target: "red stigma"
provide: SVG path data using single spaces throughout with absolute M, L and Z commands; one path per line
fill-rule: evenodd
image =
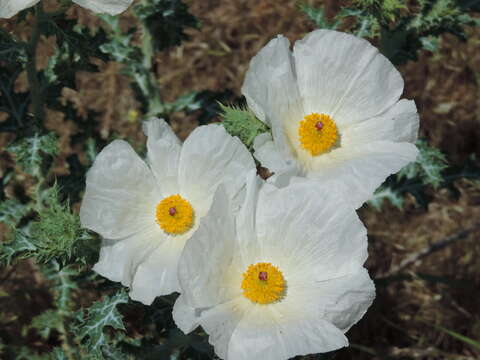
M 259 272 L 258 276 L 259 280 L 264 281 L 266 281 L 268 277 L 268 273 L 264 271 L 260 271 L 262 272 Z
M 322 129 L 324 125 L 322 121 L 317 121 L 319 122 L 316 122 L 315 126 L 318 131 L 322 130 Z
M 177 211 L 175 207 L 171 207 L 169 210 L 169 214 L 170 216 L 174 216 L 177 212 Z

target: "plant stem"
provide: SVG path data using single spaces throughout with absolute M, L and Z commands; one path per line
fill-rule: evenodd
M 139 84 L 142 89 L 142 85 L 148 89 L 144 93 L 148 103 L 148 108 L 147 117 L 162 115 L 166 114 L 166 109 L 163 103 L 157 79 L 153 70 L 153 62 L 155 51 L 152 42 L 152 35 L 150 32 L 149 28 L 142 17 L 137 15 L 137 17 L 141 25 L 142 35 L 142 42 L 141 49 L 143 61 L 143 66 L 146 75 L 144 80 L 146 84 Z M 148 0 L 141 0 L 141 6 L 148 6 L 149 4 Z
M 390 270 L 387 273 L 381 274 L 375 277 L 376 280 L 388 278 L 401 272 L 401 271 L 425 257 L 430 255 L 452 244 L 459 240 L 465 239 L 472 233 L 476 232 L 480 230 L 480 223 L 475 223 L 472 227 L 460 231 L 430 245 L 417 252 L 412 254 L 401 262 L 399 265 L 395 266 Z
M 31 35 L 30 41 L 28 42 L 26 50 L 28 59 L 26 67 L 28 80 L 32 101 L 33 111 L 35 118 L 35 123 L 37 127 L 41 127 L 45 118 L 45 112 L 42 93 L 41 92 L 40 83 L 37 76 L 36 63 L 36 54 L 39 40 L 41 35 L 40 26 L 44 16 L 42 4 L 41 2 L 35 6 L 35 15 L 36 13 L 35 23 Z

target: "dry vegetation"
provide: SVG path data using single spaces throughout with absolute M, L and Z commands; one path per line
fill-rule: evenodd
M 349 332 L 352 348 L 340 351 L 338 359 L 478 359 L 480 352 L 442 331 L 439 326 L 480 341 L 480 232 L 478 228 L 463 239 L 412 264 L 402 271 L 402 278 L 390 278 L 378 283 L 376 301 L 363 320 Z M 305 16 L 297 10 L 296 1 L 260 0 L 190 0 L 191 10 L 202 22 L 201 31 L 189 30 L 190 39 L 181 46 L 159 55 L 156 63 L 158 78 L 165 99 L 170 101 L 186 91 L 207 89 L 216 90 L 232 89 L 238 95 L 250 59 L 274 34 L 283 33 L 293 41 L 314 28 Z M 469 41 L 463 42 L 452 36 L 443 36 L 440 52 L 435 55 L 423 53 L 417 62 L 411 62 L 400 68 L 406 83 L 405 97 L 415 99 L 421 115 L 421 135 L 444 152 L 452 163 L 461 163 L 472 153 L 480 154 L 480 55 L 479 49 L 480 38 L 478 29 L 469 29 Z M 370 258 L 367 264 L 372 276 L 383 274 L 409 256 L 437 241 L 475 225 L 480 220 L 480 189 L 478 184 L 463 180 L 457 183 L 461 195 L 457 198 L 446 190 L 430 191 L 433 198 L 427 211 L 416 206 L 414 199 L 409 199 L 403 212 L 387 205 L 380 213 L 365 207 L 360 212 L 370 233 Z M 139 123 L 128 119 L 127 113 L 138 106 L 125 77 L 119 74 L 119 65 L 114 63 L 100 64 L 101 73 L 79 73 L 77 79 L 78 92 L 65 88 L 63 96 L 75 102 L 79 115 L 93 109 L 98 112 L 98 125 L 106 139 L 115 134 L 137 144 L 143 141 Z M 29 263 L 17 264 L 0 275 L 0 303 L 5 313 L 0 323 L 10 325 L 1 331 L 22 332 L 21 328 L 37 310 L 48 306 L 49 298 L 33 265 Z M 48 126 L 61 137 L 62 153 L 56 168 L 59 174 L 67 171 L 64 160 L 70 153 L 78 150 L 70 146 L 70 136 L 76 132 L 76 125 L 61 114 L 48 112 Z M 172 125 L 183 139 L 197 124 L 193 116 L 175 118 Z M 76 7 L 69 13 L 94 29 L 99 22 L 89 13 Z M 50 52 L 51 42 L 45 38 L 42 49 L 41 67 Z M 0 142 L 3 147 L 12 137 L 1 135 Z M 1 168 L 12 161 L 3 153 Z M 12 22 L 0 22 L 1 26 L 13 27 Z M 32 342 L 39 342 L 38 337 L 32 336 Z M 125 21 L 132 20 L 126 14 Z

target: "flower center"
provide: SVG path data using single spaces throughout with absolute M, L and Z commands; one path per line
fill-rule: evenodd
M 162 229 L 167 233 L 176 235 L 185 233 L 192 228 L 194 221 L 194 211 L 190 203 L 179 195 L 177 194 L 165 198 L 159 202 L 156 208 L 156 221 Z
M 298 131 L 299 138 L 302 148 L 308 151 L 313 156 L 319 155 L 326 152 L 332 148 L 337 141 L 338 137 L 338 131 L 335 123 L 331 117 L 325 114 L 312 113 L 304 117 L 299 126 Z
M 270 263 L 257 263 L 249 266 L 243 276 L 243 280 L 240 287 L 243 289 L 243 295 L 248 299 L 255 303 L 262 304 L 268 304 L 276 302 L 280 300 L 284 297 L 286 289 L 286 283 L 281 271 Z

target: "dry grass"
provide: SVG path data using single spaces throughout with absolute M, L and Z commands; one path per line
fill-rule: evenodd
M 476 232 L 455 244 L 433 254 L 407 268 L 403 273 L 408 279 L 391 279 L 378 284 L 376 301 L 363 320 L 350 331 L 349 337 L 354 346 L 340 352 L 338 359 L 475 359 L 480 357 L 479 351 L 439 330 L 440 326 L 478 340 L 480 336 L 480 233 Z M 185 92 L 208 89 L 217 90 L 231 89 L 238 94 L 250 59 L 272 36 L 282 33 L 294 41 L 315 27 L 296 9 L 297 1 L 259 0 L 190 0 L 191 10 L 203 22 L 201 31 L 189 30 L 190 41 L 157 57 L 156 69 L 164 98 L 170 101 Z M 448 155 L 452 162 L 462 163 L 470 153 L 480 153 L 480 93 L 478 82 L 480 72 L 479 29 L 469 29 L 470 38 L 466 44 L 451 36 L 443 36 L 440 54 L 421 54 L 419 62 L 411 62 L 400 68 L 406 83 L 405 96 L 416 100 L 421 116 L 421 135 Z M 404 212 L 387 206 L 381 214 L 365 207 L 360 213 L 370 232 L 370 258 L 367 264 L 373 276 L 384 273 L 407 257 L 432 243 L 471 226 L 480 218 L 480 191 L 477 185 L 461 180 L 457 185 L 461 193 L 458 200 L 445 190 L 432 192 L 434 198 L 427 211 L 416 207 L 413 199 L 408 199 Z M 118 73 L 119 65 L 114 63 L 100 64 L 101 74 L 82 73 L 77 76 L 78 91 L 65 89 L 64 97 L 75 102 L 80 117 L 89 110 L 98 111 L 99 128 L 106 139 L 114 132 L 136 143 L 143 142 L 138 123 L 129 122 L 125 114 L 138 106 L 128 85 L 128 79 Z M 62 155 L 56 167 L 58 173 L 66 172 L 64 158 L 77 150 L 70 145 L 70 136 L 77 131 L 75 124 L 61 114 L 49 112 L 48 126 L 62 137 Z M 18 284 L 35 288 L 36 280 L 31 278 L 31 265 L 24 264 L 10 278 L 0 283 L 0 288 L 5 287 L 15 291 L 10 293 L 11 299 L 31 306 L 36 300 L 20 298 Z M 184 119 L 180 117 L 172 124 L 183 139 L 195 125 L 195 117 Z M 70 13 L 91 27 L 98 26 L 98 21 L 88 12 L 75 7 Z M 21 308 L 13 308 L 8 313 L 27 323 Z M 42 45 L 43 61 L 49 53 L 49 41 Z M 2 135 L 0 142 L 4 144 L 12 138 Z M 10 160 L 2 154 L 2 168 Z

